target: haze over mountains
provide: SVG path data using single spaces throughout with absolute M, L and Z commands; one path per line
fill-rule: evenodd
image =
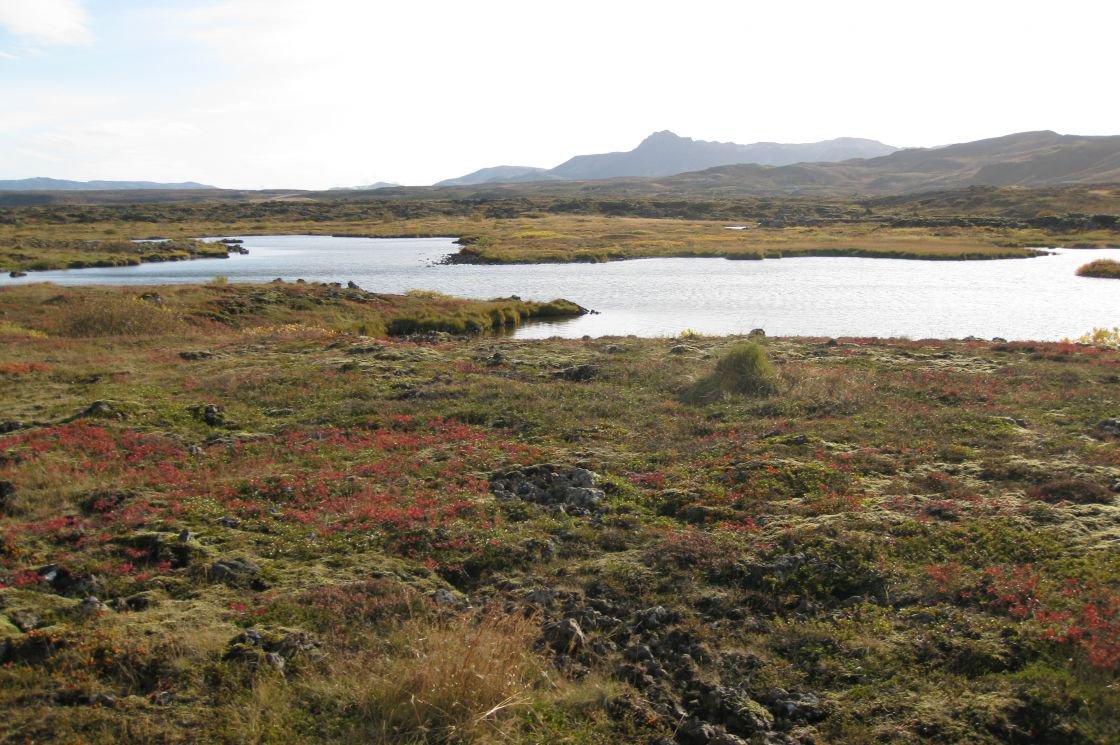
M 216 187 L 194 182 L 167 183 L 144 181 L 77 181 L 38 177 L 14 180 L 0 180 L 0 191 L 80 191 L 125 190 L 176 189 L 212 189 Z
M 882 157 L 833 163 L 805 163 L 776 167 L 741 164 L 714 168 L 695 173 L 681 174 L 662 181 L 662 185 L 678 190 L 692 190 L 713 193 L 753 195 L 813 193 L 886 195 L 953 189 L 971 186 L 1008 186 L 1043 187 L 1075 184 L 1120 182 L 1120 136 L 1097 136 L 1061 135 L 1050 130 L 1016 134 L 937 148 L 902 150 Z
M 960 189 L 975 186 L 1017 186 L 1035 188 L 1083 184 L 1120 183 L 1120 136 L 1061 135 L 1051 131 L 1036 131 L 940 147 L 898 150 L 879 157 L 864 157 L 841 161 L 798 162 L 784 165 L 736 164 L 664 175 L 562 177 L 551 172 L 558 170 L 571 174 L 606 174 L 656 168 L 674 170 L 687 160 L 658 157 L 666 153 L 725 152 L 733 148 L 753 149 L 758 158 L 836 157 L 837 148 L 892 148 L 869 141 L 841 139 L 807 145 L 758 144 L 763 147 L 698 142 L 666 133 L 656 133 L 631 152 L 578 156 L 551 170 L 500 166 L 432 187 L 402 187 L 379 183 L 364 187 L 316 192 L 288 189 L 257 191 L 212 189 L 196 183 L 162 184 L 151 182 L 77 182 L 42 179 L 0 182 L 0 206 L 64 203 L 109 203 L 302 198 L 427 198 L 437 194 L 451 198 L 495 198 L 540 195 L 702 198 L 764 197 L 797 195 L 885 196 Z
M 895 152 L 899 149 L 873 140 L 854 138 L 840 138 L 813 143 L 793 144 L 765 142 L 746 145 L 695 140 L 665 130 L 652 134 L 631 151 L 576 156 L 552 169 L 518 166 L 500 166 L 482 169 L 461 177 L 438 182 L 435 186 L 452 186 L 491 183 L 517 183 L 556 180 L 592 180 L 622 177 L 657 177 L 702 170 L 717 166 L 748 163 L 775 166 L 804 162 L 839 161 L 855 158 L 872 158 Z

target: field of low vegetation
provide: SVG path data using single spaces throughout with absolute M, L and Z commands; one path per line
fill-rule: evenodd
M 428 295 L 383 296 L 335 286 L 286 283 L 250 286 L 218 283 L 191 287 L 65 289 L 41 284 L 0 289 L 0 739 L 11 742 L 362 743 L 1007 743 L 1120 743 L 1120 352 L 1110 331 L 1078 343 L 698 337 L 524 341 L 478 333 L 577 308 L 502 300 L 479 304 Z M 477 223 L 564 234 L 583 217 L 521 217 Z M 614 219 L 620 234 L 651 229 L 640 222 Z M 156 230 L 196 235 L 197 222 Z M 67 222 L 57 238 L 88 238 Z M 748 240 L 718 227 L 720 241 Z
M 1099 194 L 1078 190 L 969 190 L 918 197 L 874 199 L 686 199 L 462 195 L 420 198 L 344 198 L 326 195 L 230 201 L 133 204 L 64 204 L 0 207 L 0 269 L 7 272 L 100 265 L 108 266 L 224 253 L 224 247 L 195 241 L 199 237 L 262 234 L 355 235 L 377 237 L 449 236 L 462 240 L 458 261 L 509 263 L 544 262 L 595 262 L 654 256 L 756 259 L 811 255 L 961 260 L 1035 256 L 1039 246 L 1120 246 L 1120 198 L 1115 190 L 1101 189 Z M 173 238 L 169 243 L 133 244 L 132 239 Z M 1074 208 L 1112 211 L 1077 212 Z

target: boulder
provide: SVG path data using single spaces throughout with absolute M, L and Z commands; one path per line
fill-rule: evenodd
M 553 374 L 555 378 L 571 382 L 584 382 L 592 380 L 600 376 L 600 369 L 598 366 L 586 364 L 561 369 Z
M 109 610 L 108 606 L 96 597 L 92 596 L 88 596 L 81 601 L 78 606 L 79 612 L 83 615 L 90 616 L 100 614 Z
M 8 612 L 7 615 L 12 624 L 20 631 L 25 633 L 43 625 L 43 620 L 37 612 L 29 609 L 17 609 Z
M 212 581 L 233 585 L 243 584 L 257 577 L 260 572 L 260 567 L 251 561 L 240 559 L 223 559 L 214 563 L 207 571 L 207 577 Z
M 547 625 L 543 630 L 545 639 L 558 654 L 572 654 L 579 651 L 586 643 L 586 637 L 578 622 L 573 618 L 566 618 L 558 622 Z

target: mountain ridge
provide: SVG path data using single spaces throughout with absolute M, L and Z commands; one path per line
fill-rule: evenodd
M 437 182 L 436 187 L 566 180 L 598 180 L 622 177 L 658 177 L 702 170 L 716 166 L 749 163 L 777 166 L 801 162 L 845 160 L 858 157 L 872 157 L 895 152 L 898 148 L 864 138 L 843 137 L 811 143 L 789 143 L 761 142 L 744 145 L 728 142 L 714 142 L 682 137 L 668 130 L 660 130 L 649 135 L 630 151 L 577 155 L 551 169 L 522 166 L 500 166 L 480 169 L 464 176 Z
M 43 177 L 33 177 L 24 179 L 0 180 L 0 191 L 100 191 L 123 190 L 164 189 L 212 189 L 216 187 L 194 182 L 180 182 L 172 183 L 141 181 L 115 181 L 103 180 L 81 181 Z

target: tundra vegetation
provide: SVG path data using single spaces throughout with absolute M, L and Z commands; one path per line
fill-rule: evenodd
M 205 236 L 260 234 L 352 235 L 378 237 L 448 236 L 460 239 L 461 248 L 454 260 L 466 262 L 597 262 L 642 257 L 718 257 L 756 259 L 811 255 L 961 260 L 1035 256 L 1039 246 L 1120 246 L 1120 189 L 1071 187 L 1064 189 L 971 189 L 914 196 L 869 199 L 835 198 L 661 198 L 654 196 L 541 196 L 467 191 L 456 197 L 419 191 L 423 198 L 321 195 L 172 203 L 27 205 L 0 208 L 0 268 L 7 272 L 100 265 L 107 266 L 226 253 L 224 247 L 193 240 Z M 167 243 L 134 244 L 132 239 L 173 238 Z
M 1105 344 L 861 339 L 706 338 L 521 341 L 497 336 L 448 334 L 431 325 L 393 326 L 397 318 L 525 318 L 515 300 L 476 304 L 428 296 L 396 297 L 292 284 L 66 289 L 43 284 L 0 288 L 0 697 L 2 738 L 16 742 L 753 743 L 1117 743 L 1120 739 L 1120 351 Z
M 1120 278 L 1120 262 L 1106 259 L 1099 259 L 1091 262 L 1081 267 L 1077 271 L 1078 276 L 1101 278 Z

